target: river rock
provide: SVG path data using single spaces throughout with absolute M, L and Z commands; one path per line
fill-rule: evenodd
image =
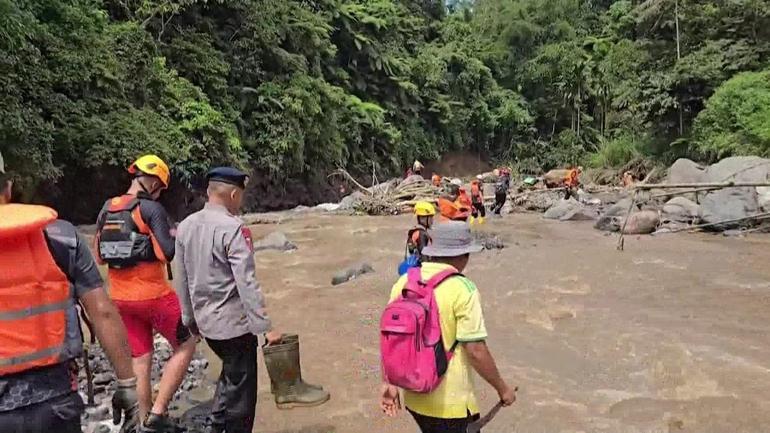
M 271 250 L 288 251 L 297 249 L 297 247 L 294 243 L 290 242 L 283 232 L 272 232 L 263 238 L 255 242 L 253 248 L 254 251 Z
M 641 211 L 635 212 L 628 216 L 628 220 L 623 231 L 624 234 L 632 235 L 641 234 L 649 234 L 655 231 L 656 228 L 660 221 L 660 217 L 658 212 L 653 210 L 643 210 Z
M 314 207 L 314 209 L 327 212 L 334 212 L 340 209 L 340 204 L 336 203 L 322 203 Z
M 364 262 L 352 266 L 346 269 L 340 271 L 333 276 L 331 284 L 334 285 L 338 285 L 346 282 L 356 278 L 361 275 L 374 272 L 373 267 L 369 264 Z
M 598 230 L 612 232 L 616 232 L 620 230 L 621 225 L 623 221 L 623 217 L 613 216 L 605 216 L 607 215 L 599 217 L 593 227 Z
M 355 191 L 349 195 L 342 198 L 339 204 L 339 210 L 343 210 L 345 211 L 349 210 L 353 210 L 357 204 L 361 202 L 365 196 L 361 191 Z
M 486 250 L 490 250 L 501 249 L 505 248 L 505 242 L 498 234 L 489 232 L 479 231 L 474 231 L 473 236 L 477 243 L 479 243 Z
M 663 206 L 663 215 L 666 220 L 680 222 L 692 222 L 698 219 L 700 214 L 700 206 L 694 202 L 684 197 L 679 196 L 671 199 Z
M 544 213 L 544 218 L 549 219 L 554 219 L 562 221 L 567 221 L 571 220 L 575 221 L 580 220 L 595 220 L 598 218 L 598 214 L 595 210 L 587 208 L 586 206 L 573 199 L 561 200 L 555 204 Z
M 760 196 L 756 187 L 746 187 L 744 188 L 726 188 L 706 193 L 701 202 L 701 219 L 706 223 L 715 223 L 727 220 L 742 218 L 761 213 Z M 732 181 L 739 182 L 767 182 L 770 175 L 770 160 L 758 157 L 746 156 L 726 158 L 708 167 L 705 171 L 707 181 L 717 183 Z M 742 221 L 716 225 L 711 228 L 718 230 L 733 229 L 752 224 L 747 221 Z M 764 195 L 761 201 L 765 202 Z

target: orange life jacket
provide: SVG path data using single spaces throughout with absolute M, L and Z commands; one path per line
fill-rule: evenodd
M 475 180 L 471 182 L 471 196 L 474 202 L 483 202 L 483 195 L 481 189 L 479 180 Z
M 457 200 L 457 204 L 460 209 L 464 208 L 468 210 L 472 209 L 472 203 L 471 199 L 464 188 L 460 188 L 459 191 L 459 195 Z
M 466 221 L 469 215 L 470 207 L 466 208 L 458 204 L 459 198 L 454 202 L 448 200 L 444 198 L 439 198 L 438 203 L 440 214 L 440 219 L 443 221 L 451 220 L 462 221 Z
M 45 226 L 56 219 L 57 215 L 54 210 L 43 206 L 9 204 L 0 206 L 0 303 L 0 377 L 35 368 L 57 364 L 65 350 L 67 318 L 67 310 L 73 306 L 73 300 L 70 294 L 70 284 L 66 276 L 57 265 L 48 247 L 43 230 Z
M 108 211 L 118 213 L 123 211 L 130 212 L 131 223 L 136 227 L 138 233 L 149 237 L 153 251 L 147 251 L 146 256 L 155 256 L 148 260 L 142 260 L 129 267 L 121 268 L 109 267 L 108 272 L 110 284 L 110 294 L 112 299 L 120 301 L 141 301 L 159 298 L 171 292 L 172 288 L 167 281 L 166 262 L 165 256 L 160 245 L 149 227 L 142 219 L 139 203 L 134 195 L 124 195 L 110 200 Z M 98 234 L 96 240 L 98 252 L 100 239 Z
M 418 225 L 409 230 L 407 236 L 406 251 L 407 255 L 411 254 L 420 253 L 419 246 L 420 248 L 420 238 L 422 234 L 427 232 L 427 230 L 424 226 Z M 430 239 L 427 240 L 430 242 Z
M 579 181 L 578 176 L 579 178 L 578 170 L 576 169 L 571 169 L 568 173 L 564 180 L 565 186 L 570 187 L 575 187 L 579 185 Z

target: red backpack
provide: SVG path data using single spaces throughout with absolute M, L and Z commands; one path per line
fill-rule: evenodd
M 435 288 L 447 279 L 461 274 L 453 269 L 440 272 L 427 281 L 423 281 L 421 268 L 413 267 L 407 271 L 407 282 L 400 296 L 387 305 L 381 317 L 380 328 L 381 358 L 383 375 L 386 382 L 404 389 L 421 393 L 429 393 L 438 387 L 452 357 L 456 346 L 456 342 L 449 351 L 445 351 L 441 331 L 439 312 L 434 293 Z

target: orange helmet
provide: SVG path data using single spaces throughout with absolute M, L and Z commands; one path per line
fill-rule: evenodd
M 128 167 L 128 172 L 132 174 L 142 173 L 148 175 L 157 177 L 166 188 L 168 188 L 170 181 L 170 171 L 166 163 L 162 159 L 155 155 L 143 155 Z

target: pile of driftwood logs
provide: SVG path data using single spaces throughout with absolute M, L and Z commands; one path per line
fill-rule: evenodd
M 368 188 L 364 186 L 343 169 L 339 169 L 334 173 L 345 177 L 364 194 L 354 205 L 354 209 L 358 212 L 370 215 L 394 215 L 409 209 L 418 201 L 436 202 L 440 193 L 440 188 L 434 186 L 428 181 L 419 176 L 413 176 L 402 181 L 398 179 L 394 179 L 379 184 L 375 179 L 374 185 Z

